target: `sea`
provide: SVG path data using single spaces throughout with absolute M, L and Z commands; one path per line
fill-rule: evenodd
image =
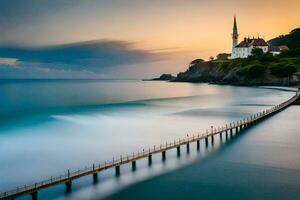
M 245 118 L 250 115 L 272 107 L 292 97 L 296 90 L 292 88 L 264 87 L 244 87 L 195 83 L 180 83 L 157 81 L 123 80 L 0 80 L 0 192 L 8 191 L 65 174 L 71 172 L 107 162 L 139 152 L 146 151 L 150 148 L 194 135 L 205 133 L 211 126 L 216 127 Z M 196 144 L 191 144 L 189 153 L 183 145 L 179 157 L 176 153 L 176 149 L 167 151 L 167 160 L 163 162 L 160 154 L 154 155 L 152 165 L 148 165 L 148 159 L 139 160 L 135 171 L 131 171 L 131 164 L 121 165 L 121 176 L 116 178 L 114 168 L 98 173 L 98 183 L 94 183 L 91 175 L 72 181 L 72 192 L 67 193 L 63 184 L 38 191 L 38 199 L 127 199 L 150 199 L 275 199 L 300 199 L 300 106 L 293 105 L 281 112 L 242 132 L 227 139 L 216 137 L 214 144 L 205 145 L 201 140 L 199 152 L 196 148 Z M 29 194 L 18 199 L 32 199 Z

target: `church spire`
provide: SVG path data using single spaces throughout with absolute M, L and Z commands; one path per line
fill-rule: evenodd
M 232 54 L 234 50 L 234 49 L 238 44 L 238 39 L 239 35 L 238 32 L 237 23 L 236 16 L 234 16 L 234 20 L 233 29 L 232 38 L 233 42 L 232 49 Z
M 234 17 L 233 33 L 234 34 L 238 34 L 237 24 L 236 15 Z

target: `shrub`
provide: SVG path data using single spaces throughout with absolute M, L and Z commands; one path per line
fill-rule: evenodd
M 248 71 L 248 76 L 254 78 L 255 78 L 258 77 L 256 78 L 262 77 L 264 76 L 266 71 L 266 67 L 263 65 L 259 64 L 255 64 L 251 66 Z
M 265 76 L 266 70 L 267 69 L 264 65 L 256 63 L 255 64 L 249 65 L 245 67 L 244 67 L 238 71 L 239 74 L 243 76 L 245 76 L 251 78 L 260 78 Z
M 275 65 L 271 67 L 270 66 L 270 70 L 271 74 L 277 77 L 285 77 L 284 71 L 284 67 L 280 64 L 276 65 Z
M 264 54 L 263 54 L 257 58 L 259 61 L 264 62 L 272 62 L 277 60 L 279 59 L 275 56 L 274 56 L 270 53 L 266 53 Z
M 285 71 L 287 76 L 290 76 L 296 72 L 297 72 L 297 71 L 296 67 L 295 67 L 291 65 L 287 65 L 286 67 L 285 65 L 284 71 Z
M 288 65 L 278 64 L 279 65 L 272 66 L 270 69 L 271 74 L 275 75 L 274 76 L 282 78 L 282 77 L 286 77 L 291 75 L 297 71 L 297 68 L 296 67 L 292 65 Z
M 221 64 L 221 68 L 223 71 L 227 71 L 231 69 L 230 63 L 228 62 L 224 62 Z
M 202 59 L 197 59 L 193 60 L 190 64 L 190 65 L 194 65 L 198 63 L 203 63 L 205 61 Z
M 282 52 L 279 56 L 283 58 L 288 57 L 296 57 L 300 56 L 300 48 L 295 48 L 297 49 L 292 49 L 285 51 Z
M 238 75 L 244 76 L 248 76 L 248 72 L 249 68 L 248 67 L 244 67 L 240 69 L 239 69 L 237 73 L 238 73 Z
M 263 55 L 264 55 L 264 53 L 262 49 L 258 48 L 254 48 L 251 53 L 252 53 L 252 56 L 255 57 L 259 57 Z

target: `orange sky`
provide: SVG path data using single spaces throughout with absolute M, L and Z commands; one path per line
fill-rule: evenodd
M 167 0 L 163 1 L 155 0 L 150 1 L 140 0 L 118 0 L 110 1 L 105 0 L 101 1 L 80 1 L 76 4 L 67 5 L 64 9 L 50 11 L 41 17 L 34 17 L 34 19 L 21 23 L 16 26 L 11 25 L 1 36 L 0 42 L 4 40 L 29 44 L 44 44 L 61 43 L 104 38 L 139 42 L 142 47 L 153 49 L 168 48 L 179 48 L 183 50 L 194 51 L 211 51 L 230 50 L 231 45 L 230 40 L 230 35 L 232 27 L 233 15 L 236 14 L 238 19 L 238 25 L 241 37 L 246 36 L 260 35 L 268 39 L 287 32 L 296 27 L 300 27 L 300 0 L 212 0 L 208 1 L 200 0 Z M 17 11 L 14 15 L 18 15 Z

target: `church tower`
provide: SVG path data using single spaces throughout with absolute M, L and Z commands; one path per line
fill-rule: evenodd
M 236 16 L 234 16 L 234 22 L 233 29 L 232 38 L 233 42 L 232 51 L 233 54 L 234 49 L 238 44 L 238 39 L 239 35 L 238 32 L 237 23 Z

